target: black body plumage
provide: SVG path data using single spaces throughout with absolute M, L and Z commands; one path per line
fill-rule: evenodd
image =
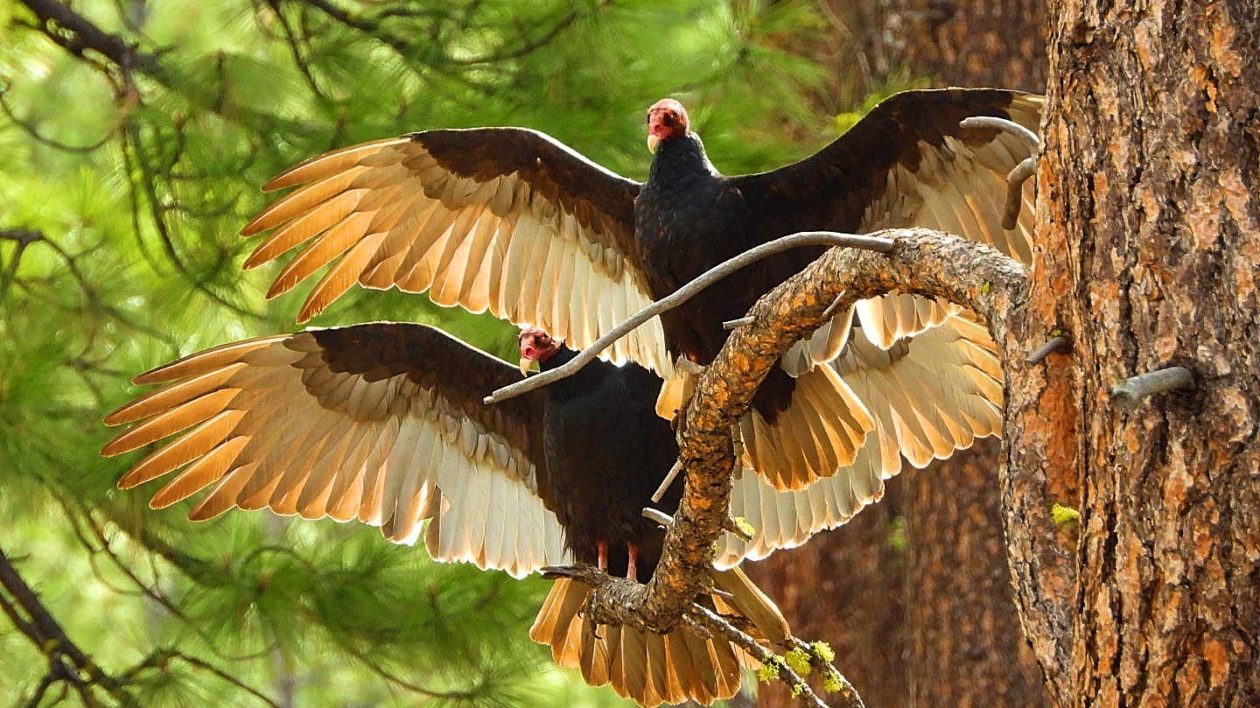
M 653 407 L 661 379 L 634 363 L 621 367 L 595 360 L 574 376 L 548 386 L 543 428 L 547 475 L 540 483 L 539 494 L 556 515 L 565 532 L 566 543 L 578 561 L 595 564 L 600 540 L 609 544 L 608 569 L 613 575 L 625 576 L 627 560 L 626 545 L 638 545 L 637 577 L 645 582 L 659 561 L 663 534 L 658 525 L 643 518 L 640 510 L 650 505 L 673 514 L 681 497 L 682 482 L 676 483 L 658 505 L 650 499 L 677 457 L 675 435 L 669 423 L 657 416 Z M 564 347 L 540 366 L 544 370 L 560 366 L 576 354 Z

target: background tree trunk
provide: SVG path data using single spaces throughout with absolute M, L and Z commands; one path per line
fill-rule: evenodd
M 990 439 L 920 472 L 908 467 L 888 483 L 884 501 L 863 511 L 847 526 L 813 540 L 804 548 L 757 563 L 752 572 L 767 585 L 802 636 L 826 638 L 834 643 L 845 672 L 870 705 L 1047 705 L 1041 672 L 1025 640 L 1011 595 L 1011 577 L 1006 558 L 997 474 L 1001 445 Z M 827 8 L 839 27 L 836 43 L 861 45 L 840 55 L 863 66 L 871 81 L 880 82 L 900 69 L 942 85 L 999 86 L 1043 92 L 1047 65 L 1042 34 L 1046 15 L 1043 0 L 895 0 L 890 3 L 830 1 Z M 762 691 L 762 706 L 792 706 L 788 691 L 773 686 Z
M 916 76 L 930 73 L 943 85 L 996 86 L 1040 92 L 1045 88 L 1047 66 L 1044 40 L 1046 9 L 1044 0 L 890 0 L 868 10 L 875 11 L 885 45 L 882 54 L 890 66 L 907 68 Z
M 1036 409 L 1055 385 L 1014 371 L 1007 442 L 1017 475 L 1039 466 L 1050 482 L 1079 473 L 1083 480 L 1082 537 L 1075 560 L 1076 575 L 1041 573 L 1020 581 L 1020 600 L 1031 637 L 1060 702 L 1084 705 L 1257 705 L 1260 697 L 1260 416 L 1260 333 L 1255 265 L 1260 261 L 1260 128 L 1260 10 L 1253 0 L 1198 3 L 1067 0 L 1056 11 L 1051 32 L 1047 145 L 1039 170 L 1039 258 L 1029 319 L 1064 326 L 1073 336 L 1076 351 L 1051 363 L 1071 378 L 1067 405 Z M 1112 405 L 1108 389 L 1120 379 L 1171 365 L 1183 365 L 1197 374 L 1194 390 L 1151 398 L 1132 412 Z M 1046 530 L 1017 516 L 1007 516 L 1016 555 L 1038 560 L 1027 539 Z M 1063 576 L 1076 585 L 1056 602 L 1044 602 L 1037 587 L 1061 586 Z M 1064 450 L 1056 441 L 1080 439 Z
M 899 501 L 895 493 L 888 493 L 881 502 L 869 507 L 844 526 L 813 539 L 801 548 L 778 552 L 766 560 L 747 566 L 751 575 L 774 598 L 792 624 L 794 632 L 807 639 L 823 639 L 830 643 L 838 657 L 836 662 L 870 707 L 905 705 L 909 697 L 907 658 L 909 627 L 906 617 L 906 555 Z M 799 706 L 782 682 L 760 685 L 757 702 L 762 706 Z

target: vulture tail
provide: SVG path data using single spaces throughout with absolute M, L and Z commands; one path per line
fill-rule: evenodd
M 562 578 L 554 583 L 530 631 L 531 640 L 551 646 L 553 658 L 560 666 L 579 669 L 587 683 L 594 686 L 609 684 L 620 695 L 647 707 L 690 700 L 705 705 L 734 696 L 741 687 L 741 665 L 753 665 L 753 660 L 737 647 L 717 637 L 703 639 L 682 626 L 667 635 L 649 634 L 629 627 L 596 625 L 583 615 L 591 589 L 586 585 Z M 723 614 L 739 613 L 754 626 L 753 634 L 782 646 L 790 635 L 790 627 L 771 599 L 762 592 L 737 568 L 724 571 L 709 571 L 714 586 L 731 597 L 710 596 L 713 608 Z

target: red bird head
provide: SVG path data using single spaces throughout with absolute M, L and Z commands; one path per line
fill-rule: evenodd
M 673 99 L 666 98 L 658 101 L 649 108 L 647 114 L 648 133 L 647 142 L 650 151 L 654 153 L 659 142 L 685 135 L 689 129 L 689 120 L 686 110 L 681 103 Z
M 521 331 L 519 338 L 520 358 L 520 370 L 524 375 L 534 362 L 543 362 L 549 359 L 559 351 L 561 345 L 545 332 L 538 329 L 528 328 Z

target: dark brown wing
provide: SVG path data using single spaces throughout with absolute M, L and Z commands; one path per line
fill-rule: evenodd
M 999 89 L 944 89 L 900 92 L 881 103 L 849 131 L 809 158 L 774 171 L 732 178 L 762 220 L 757 232 L 774 235 L 802 230 L 827 228 L 860 234 L 888 227 L 921 226 L 938 229 L 991 245 L 1026 263 L 1031 263 L 1032 186 L 1027 184 L 1020 222 L 1013 231 L 1001 227 L 1008 172 L 1031 153 L 1027 145 L 1012 134 L 992 129 L 962 129 L 959 122 L 970 116 L 994 116 L 1008 119 L 1037 131 L 1043 99 L 1039 96 Z M 940 323 L 953 310 L 923 299 L 894 295 L 863 302 L 857 309 L 858 319 L 872 341 L 885 348 L 900 338 Z M 844 341 L 835 337 L 833 354 Z
M 208 519 L 231 508 L 268 508 L 279 514 L 376 524 L 392 542 L 414 543 L 426 518 L 425 546 L 436 559 L 504 569 L 517 576 L 564 560 L 561 528 L 536 492 L 544 469 L 541 428 L 544 397 L 532 394 L 487 408 L 480 400 L 493 389 L 522 378 L 515 368 L 427 326 L 403 324 L 369 324 L 247 340 L 206 350 L 136 377 L 136 383 L 164 385 L 107 416 L 108 425 L 132 424 L 101 451 L 106 457 L 124 453 L 181 433 L 135 464 L 118 484 L 125 489 L 183 469 L 152 498 L 153 508 L 169 506 L 207 488 L 211 490 L 190 512 L 190 519 Z
M 487 310 L 514 323 L 539 327 L 577 348 L 588 346 L 605 331 L 651 302 L 635 248 L 633 207 L 640 185 L 606 170 L 540 132 L 518 128 L 483 128 L 466 130 L 435 130 L 349 147 L 310 160 L 276 177 L 264 189 L 297 188 L 260 213 L 243 231 L 247 236 L 276 229 L 245 263 L 252 268 L 310 241 L 278 276 L 268 296 L 281 294 L 332 263 L 303 305 L 300 322 L 320 312 L 355 283 L 374 288 L 398 287 L 409 292 L 427 292 L 434 302 L 479 312 Z M 631 359 L 663 372 L 668 367 L 660 322 L 654 319 L 617 344 L 608 356 L 618 363 Z

